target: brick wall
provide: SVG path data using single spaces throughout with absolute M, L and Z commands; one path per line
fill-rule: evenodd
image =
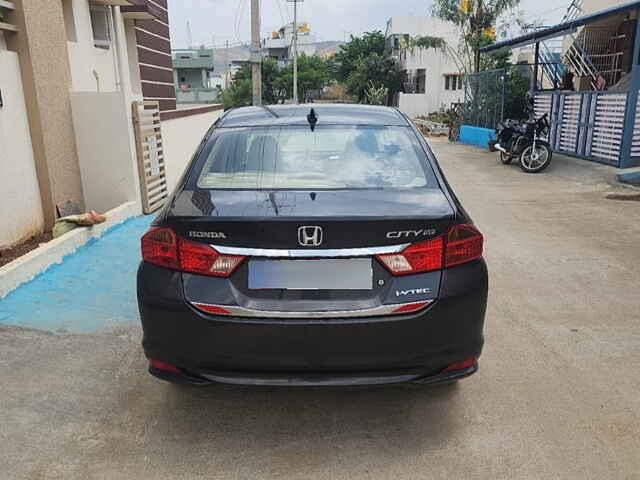
M 173 81 L 168 9 L 167 0 L 130 0 L 135 4 L 146 9 L 156 19 L 148 20 L 136 20 L 135 25 L 142 91 L 145 100 L 155 100 L 159 102 L 161 111 L 172 110 L 176 108 L 176 96 Z

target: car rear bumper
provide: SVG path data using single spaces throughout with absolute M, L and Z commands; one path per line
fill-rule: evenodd
M 213 372 L 197 375 L 181 369 L 180 373 L 170 372 L 149 366 L 149 373 L 158 378 L 174 383 L 202 386 L 219 384 L 251 386 L 286 387 L 328 387 L 351 386 L 368 386 L 411 383 L 415 384 L 428 385 L 452 382 L 470 376 L 478 370 L 478 363 L 466 368 L 449 372 L 445 371 L 437 373 L 416 371 L 398 372 L 363 372 L 351 374 L 328 373 L 288 374 L 259 373 L 255 374 L 245 373 Z
M 477 364 L 462 370 L 442 372 L 447 366 L 465 360 L 479 358 L 483 344 L 483 327 L 487 295 L 487 272 L 483 259 L 443 271 L 439 299 L 425 310 L 416 313 L 382 317 L 333 319 L 329 321 L 318 319 L 301 320 L 222 317 L 203 313 L 192 307 L 184 300 L 181 273 L 142 263 L 138 273 L 138 299 L 144 335 L 143 344 L 146 357 L 179 367 L 179 373 L 149 368 L 152 374 L 169 381 L 197 384 L 223 383 L 230 384 L 292 386 L 374 385 L 405 382 L 430 383 L 453 380 L 475 373 Z

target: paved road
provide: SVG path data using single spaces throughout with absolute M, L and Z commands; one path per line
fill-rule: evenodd
M 496 163 L 495 156 L 469 148 L 434 142 L 447 175 L 487 238 L 486 256 L 491 270 L 490 301 L 487 318 L 487 343 L 479 373 L 456 387 L 355 390 L 188 389 L 171 386 L 147 377 L 136 326 L 89 334 L 53 334 L 7 326 L 0 329 L 0 478 L 153 479 L 174 478 L 415 479 L 420 478 L 553 479 L 640 479 L 640 292 L 640 203 L 604 200 L 608 187 L 576 171 L 576 162 L 559 162 L 545 175 L 528 175 Z

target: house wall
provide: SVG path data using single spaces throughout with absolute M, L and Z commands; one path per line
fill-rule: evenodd
M 16 2 L 10 19 L 20 32 L 7 38 L 7 48 L 18 53 L 20 61 L 21 76 L 29 123 L 29 127 L 42 203 L 45 226 L 52 227 L 56 217 L 56 205 L 71 200 L 83 208 L 83 194 L 74 135 L 70 102 L 71 75 L 69 68 L 66 31 L 61 1 L 41 0 Z
M 448 107 L 453 103 L 464 101 L 464 90 L 445 90 L 445 74 L 458 73 L 454 62 L 438 50 L 428 49 L 430 50 L 416 50 L 412 55 L 409 51 L 403 67 L 409 70 L 425 69 L 425 94 L 399 94 L 399 108 L 408 115 L 412 116 L 423 115 Z
M 204 84 L 203 81 L 203 69 L 177 69 L 178 78 L 178 82 L 179 86 L 185 84 L 191 85 L 190 89 L 191 88 L 208 88 L 208 77 L 206 71 L 204 71 Z M 185 80 L 181 81 L 183 77 Z
M 412 118 L 440 110 L 449 108 L 452 103 L 464 102 L 464 90 L 448 91 L 442 91 L 437 94 L 429 93 L 429 80 L 427 80 L 427 93 L 423 94 L 399 94 L 399 101 L 398 108 Z
M 117 90 L 116 81 L 114 51 L 113 47 L 107 48 L 99 48 L 94 45 L 94 39 L 88 0 L 64 0 L 72 3 L 72 8 L 65 16 L 66 23 L 73 21 L 75 26 L 76 40 L 67 42 L 72 83 L 72 90 L 76 92 L 112 92 Z M 72 19 L 67 15 L 74 15 Z
M 32 234 L 53 226 L 56 216 L 56 205 L 71 200 L 82 209 L 106 210 L 131 200 L 140 206 L 139 180 L 131 115 L 131 102 L 142 99 L 141 77 L 146 80 L 147 98 L 167 79 L 173 90 L 170 54 L 150 56 L 150 46 L 142 59 L 140 45 L 146 42 L 150 45 L 158 39 L 162 42 L 162 49 L 170 52 L 167 11 L 161 8 L 161 20 L 140 22 L 149 30 L 146 37 L 133 21 L 122 19 L 119 6 L 107 9 L 111 43 L 95 47 L 89 0 L 27 0 L 17 3 L 9 19 L 20 31 L 7 38 L 0 31 L 0 85 L 6 106 L 0 109 L 0 191 L 4 195 L 0 207 L 0 247 L 13 244 Z M 178 128 L 178 135 L 188 138 L 197 122 L 185 122 L 188 131 Z M 184 139 L 179 138 L 170 143 L 179 158 Z M 175 105 L 175 100 L 161 101 L 165 109 Z M 165 0 L 155 0 L 154 4 L 166 4 Z
M 454 60 L 449 56 L 439 49 L 416 49 L 412 52 L 409 48 L 406 52 L 406 58 L 401 60 L 402 68 L 406 70 L 425 69 L 425 94 L 399 94 L 399 108 L 409 116 L 425 115 L 443 108 L 448 108 L 451 103 L 459 102 L 464 100 L 464 90 L 445 90 L 445 75 L 458 73 L 459 69 Z M 386 36 L 406 34 L 413 36 L 426 35 L 444 38 L 447 43 L 454 44 L 457 40 L 457 33 L 454 25 L 431 17 L 399 16 L 390 19 L 387 26 Z
M 123 92 L 98 93 L 94 92 L 78 92 L 72 94 L 72 107 L 84 194 L 86 210 L 107 211 L 129 201 L 138 201 L 138 171 L 136 167 L 136 151 L 130 140 L 131 130 L 131 115 Z
M 457 37 L 455 25 L 443 21 L 433 17 L 423 16 L 394 16 L 389 21 L 387 27 L 386 36 L 393 34 L 425 35 L 443 37 L 449 40 L 456 39 Z
M 107 91 L 101 87 L 99 92 L 95 86 L 92 90 L 74 90 L 71 95 L 74 128 L 85 201 L 86 209 L 104 212 L 127 202 L 135 202 L 140 206 L 140 194 L 135 137 L 133 130 L 131 106 L 132 102 L 142 100 L 134 25 L 133 21 L 123 19 L 118 8 L 114 8 L 112 18 L 112 41 L 109 50 L 113 62 L 104 65 L 104 76 L 114 79 Z M 93 36 L 84 37 L 83 50 L 88 51 L 93 43 Z M 71 0 L 80 3 L 81 13 L 85 0 Z
M 163 120 L 161 125 L 168 187 L 170 191 L 173 190 L 207 131 L 220 116 L 223 110 L 217 110 L 211 112 L 174 119 L 168 120 Z
M 17 53 L 6 51 L 3 39 L 0 39 L 0 87 L 4 104 L 0 109 L 0 190 L 2 197 L 0 204 L 0 249 L 11 246 L 30 236 L 42 232 L 44 220 L 30 134 L 25 100 Z

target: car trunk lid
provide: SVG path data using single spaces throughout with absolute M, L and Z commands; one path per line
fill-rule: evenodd
M 197 242 L 226 247 L 261 249 L 307 249 L 311 250 L 342 249 L 385 246 L 411 243 L 444 234 L 455 218 L 455 212 L 441 189 L 431 188 L 401 190 L 301 191 L 239 191 L 209 190 L 183 191 L 174 201 L 166 220 L 179 236 Z

